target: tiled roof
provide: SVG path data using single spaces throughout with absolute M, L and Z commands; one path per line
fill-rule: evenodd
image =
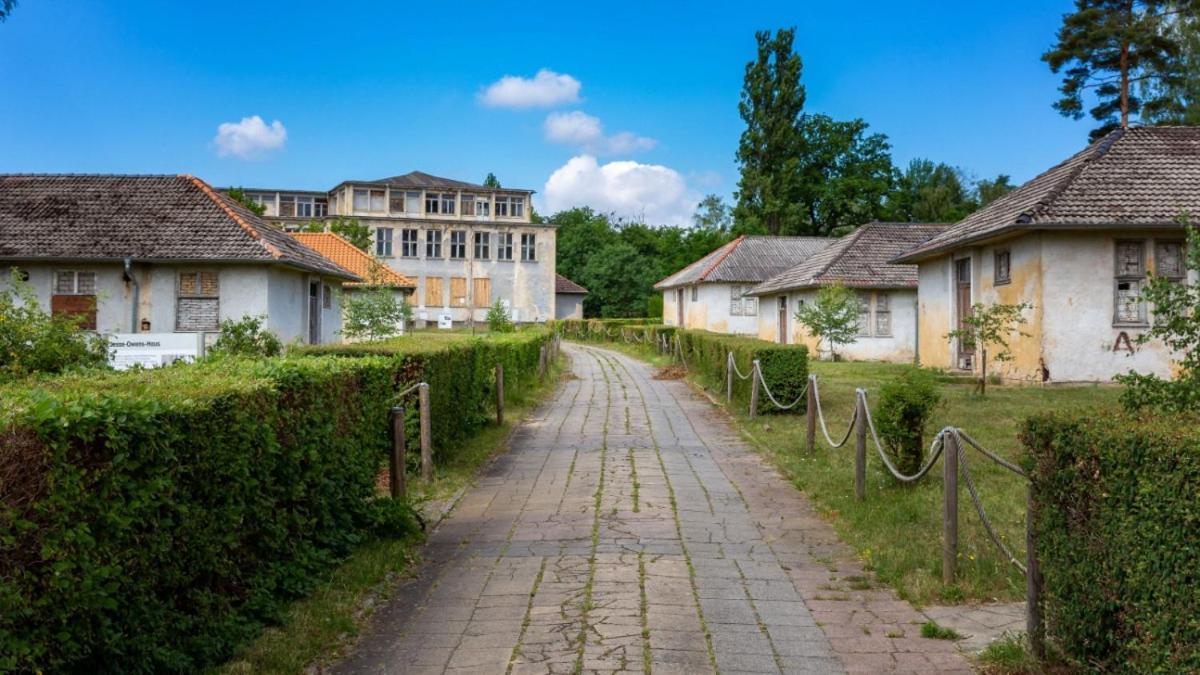
M 751 290 L 748 295 L 762 295 L 794 289 L 811 288 L 833 283 L 860 288 L 901 288 L 917 286 L 917 266 L 912 264 L 889 264 L 891 259 L 945 230 L 949 226 L 943 224 L 888 223 L 872 222 L 861 226 L 800 264 L 770 279 Z
M 665 289 L 698 283 L 732 282 L 736 283 L 761 282 L 792 267 L 828 246 L 834 239 L 818 237 L 747 236 L 743 235 L 708 254 L 695 262 L 655 284 L 655 289 Z
M 357 277 L 264 222 L 248 210 L 191 175 L 130 176 L 126 175 L 0 175 L 0 259 L 25 259 L 119 260 L 127 257 L 140 260 L 251 261 L 278 264 L 357 281 Z
M 1125 130 L 1115 130 L 1065 161 L 970 215 L 946 231 L 897 259 L 913 262 L 968 243 L 982 240 L 1014 230 L 1031 230 L 1045 228 L 1079 228 L 1109 226 L 1176 226 L 1181 211 L 1200 217 L 1200 127 L 1136 127 Z
M 432 175 L 417 170 L 409 173 L 365 182 L 388 185 L 394 187 L 418 189 L 463 189 L 490 190 L 486 186 Z
M 339 266 L 353 273 L 364 281 L 360 283 L 350 283 L 346 286 L 388 286 L 400 288 L 416 288 L 416 280 L 398 273 L 385 264 L 363 251 L 341 236 L 331 232 L 298 232 L 289 234 L 309 248 L 315 251 Z
M 561 294 L 587 294 L 588 290 L 575 282 L 559 274 L 556 274 L 556 293 Z

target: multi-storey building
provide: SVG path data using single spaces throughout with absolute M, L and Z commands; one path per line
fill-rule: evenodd
M 377 180 L 346 180 L 327 192 L 246 188 L 247 197 L 267 207 L 263 218 L 291 230 L 314 220 L 353 219 L 371 228 L 371 252 L 396 271 L 417 281 L 413 307 L 418 322 L 448 318 L 456 324 L 484 320 L 488 307 L 497 300 L 505 304 L 516 322 L 540 322 L 555 317 L 555 226 L 532 221 L 531 190 L 496 188 L 416 172 Z

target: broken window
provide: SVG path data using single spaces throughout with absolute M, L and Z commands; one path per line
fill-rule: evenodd
M 219 329 L 219 279 L 216 271 L 187 271 L 179 274 L 177 292 L 176 331 L 186 332 L 215 331 Z
M 75 317 L 81 329 L 96 330 L 96 273 L 70 270 L 62 270 L 55 273 L 54 291 L 51 297 L 51 311 L 52 315 Z M 29 279 L 26 272 L 25 280 Z
M 1184 256 L 1184 243 L 1180 241 L 1158 241 L 1155 245 L 1155 257 L 1154 262 L 1156 275 L 1173 280 L 1182 280 L 1186 275 Z
M 859 306 L 858 317 L 858 335 L 865 337 L 871 336 L 871 297 L 869 293 L 865 292 L 858 292 L 857 297 Z
M 317 197 L 314 199 L 313 212 L 313 217 L 321 218 L 327 216 L 329 202 L 328 198 L 322 197 Z
M 405 213 L 406 209 L 405 198 L 405 193 L 400 191 L 393 191 L 395 190 L 389 192 L 389 212 L 393 214 L 398 214 Z
M 467 232 L 464 230 L 453 230 L 450 232 L 449 249 L 449 258 L 459 260 L 466 258 L 466 250 Z
M 1144 253 L 1144 241 L 1118 241 L 1115 246 L 1114 311 L 1114 325 L 1140 325 L 1146 323 L 1146 307 L 1142 295 L 1145 274 Z
M 1011 254 L 1009 250 L 1000 250 L 995 252 L 994 261 L 994 285 L 1000 285 L 1010 283 L 1011 279 Z
M 284 217 L 294 217 L 297 215 L 296 202 L 296 197 L 288 195 L 290 196 L 281 196 L 279 200 L 279 216 Z
M 890 295 L 885 292 L 879 292 L 875 294 L 875 320 L 874 324 L 875 330 L 874 335 L 877 337 L 890 337 L 892 333 L 892 316 L 890 308 Z

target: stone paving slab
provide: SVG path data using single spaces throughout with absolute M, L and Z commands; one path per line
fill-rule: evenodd
M 1026 625 L 1025 602 L 1012 602 L 1010 603 L 987 603 L 950 606 L 932 606 L 924 608 L 921 612 L 943 627 L 951 628 L 965 637 L 956 643 L 962 650 L 972 653 L 981 652 L 994 642 L 1007 635 L 1025 634 Z
M 422 567 L 373 618 L 360 643 L 332 671 L 339 673 L 722 673 L 971 672 L 969 664 L 950 643 L 919 637 L 922 615 L 873 582 L 802 495 L 744 445 L 722 411 L 678 381 L 654 380 L 649 366 L 619 354 L 588 346 L 566 345 L 574 375 L 514 433 L 510 452 L 495 460 L 429 538 Z

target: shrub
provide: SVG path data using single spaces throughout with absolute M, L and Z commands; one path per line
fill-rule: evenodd
M 377 498 L 376 478 L 390 447 L 388 415 L 400 389 L 422 379 L 430 382 L 434 448 L 443 457 L 482 424 L 494 362 L 504 362 L 508 379 L 518 386 L 533 377 L 546 331 L 529 331 L 500 339 L 418 342 L 404 338 L 389 344 L 340 346 L 347 358 L 300 356 L 270 359 L 224 358 L 187 367 L 85 376 L 66 375 L 0 391 L 0 534 L 0 671 L 91 672 L 99 671 L 192 672 L 222 661 L 240 644 L 277 617 L 287 601 L 302 594 L 350 550 L 371 537 L 411 533 L 414 519 L 405 507 Z
M 216 356 L 231 356 L 271 357 L 280 355 L 282 351 L 282 344 L 276 335 L 262 326 L 266 317 L 248 315 L 238 320 L 228 319 L 221 321 L 219 336 L 208 354 Z
M 829 346 L 831 359 L 837 360 L 837 346 L 853 343 L 859 332 L 859 299 L 853 291 L 840 284 L 834 284 L 821 287 L 814 302 L 800 305 L 793 317 L 808 329 L 810 333 L 818 338 L 818 350 L 820 340 L 824 340 Z
M 1049 637 L 1079 666 L 1088 670 L 1138 672 L 1200 672 L 1200 543 L 1200 503 L 1195 486 L 1200 485 L 1200 433 L 1195 415 L 1132 418 L 1107 411 L 1038 416 L 1026 421 L 1021 437 L 1030 455 L 1037 553 L 1045 582 L 1045 616 Z
M 496 300 L 488 310 L 486 317 L 489 331 L 495 333 L 508 333 L 514 331 L 514 325 L 508 312 L 502 301 Z
M 732 353 L 741 373 L 749 373 L 753 360 L 759 360 L 764 380 L 774 397 L 783 405 L 790 404 L 804 393 L 808 376 L 808 348 L 803 345 L 783 345 L 747 337 L 725 335 L 697 330 L 678 330 L 680 345 L 689 368 L 698 373 L 706 385 L 723 392 L 725 388 L 727 354 Z M 733 390 L 735 404 L 745 409 L 748 405 L 752 381 L 735 378 Z M 761 391 L 758 413 L 779 412 Z M 787 411 L 793 414 L 806 411 L 806 401 Z
M 934 410 L 941 401 L 937 379 L 930 371 L 917 367 L 908 367 L 897 377 L 881 386 L 873 414 L 879 436 L 894 458 L 898 469 L 903 473 L 911 475 L 919 470 L 924 461 L 925 429 Z
M 362 287 L 351 292 L 344 292 L 341 296 L 343 322 L 342 333 L 345 337 L 355 340 L 377 341 L 396 336 L 400 331 L 402 325 L 411 325 L 413 311 L 406 300 L 397 298 L 394 289 L 388 286 L 376 285 Z
M 56 373 L 78 368 L 107 367 L 108 343 L 104 336 L 81 330 L 81 318 L 62 315 L 52 315 L 43 310 L 31 285 L 20 277 L 15 270 L 10 273 L 8 288 L 0 290 L 0 382 L 34 373 Z

